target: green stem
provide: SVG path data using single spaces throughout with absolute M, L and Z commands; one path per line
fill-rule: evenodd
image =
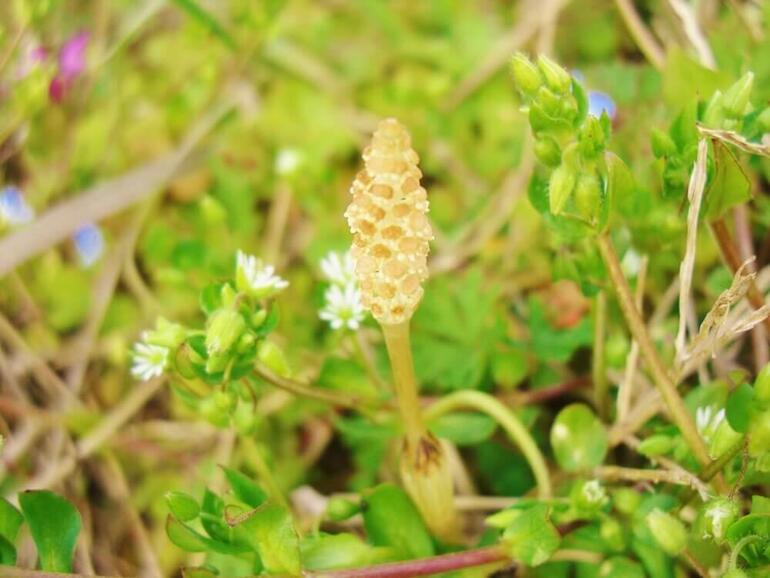
M 407 439 L 415 443 L 425 435 L 427 431 L 422 417 L 410 343 L 409 326 L 408 321 L 403 323 L 394 325 L 381 324 L 393 375 L 393 382 L 398 405 Z
M 594 386 L 594 400 L 600 416 L 605 421 L 609 419 L 610 402 L 609 395 L 609 385 L 606 373 L 606 353 L 605 349 L 607 314 L 607 300 L 605 291 L 601 291 L 596 295 L 594 307 L 594 325 L 592 367 L 592 378 Z
M 597 239 L 599 249 L 617 295 L 620 306 L 630 331 L 637 342 L 655 383 L 675 423 L 679 428 L 683 437 L 700 464 L 704 467 L 711 462 L 705 443 L 698 432 L 694 421 L 677 390 L 675 383 L 668 372 L 654 345 L 640 314 L 635 305 L 633 295 L 621 268 L 620 262 L 608 233 L 602 233 Z
M 740 555 L 740 551 L 747 545 L 751 543 L 763 539 L 757 535 L 748 535 L 743 538 L 737 542 L 734 548 L 732 549 L 729 560 L 729 569 L 734 569 L 737 567 L 738 557 Z
M 507 434 L 510 439 L 522 452 L 534 474 L 538 489 L 538 493 L 541 498 L 550 498 L 552 491 L 549 472 L 542 454 L 529 432 L 512 411 L 491 395 L 476 390 L 463 390 L 447 395 L 429 407 L 425 414 L 428 419 L 434 419 L 451 411 L 465 407 L 474 409 L 485 413 L 497 421 Z

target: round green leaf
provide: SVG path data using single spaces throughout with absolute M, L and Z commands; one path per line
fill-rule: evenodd
M 551 430 L 550 439 L 555 458 L 561 467 L 565 470 L 571 472 L 589 469 L 597 466 L 603 462 L 608 448 L 608 438 L 607 433 L 603 425 L 587 405 L 576 403 L 568 406 L 561 411 L 554 422 Z

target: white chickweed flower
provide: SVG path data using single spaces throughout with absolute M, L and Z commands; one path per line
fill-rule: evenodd
M 159 345 L 154 345 L 141 342 L 137 342 L 134 346 L 133 351 L 133 362 L 131 372 L 134 377 L 143 381 L 147 381 L 155 377 L 162 375 L 168 364 L 169 354 L 169 349 Z
M 605 489 L 598 480 L 594 479 L 585 483 L 582 489 L 583 496 L 588 503 L 595 505 L 603 505 L 607 498 L 607 494 Z
M 331 283 L 346 286 L 355 282 L 355 264 L 349 251 L 344 253 L 330 251 L 320 262 L 320 266 L 322 271 L 325 276 Z
M 360 292 L 353 283 L 349 283 L 343 288 L 336 284 L 329 287 L 325 293 L 325 305 L 318 315 L 321 319 L 327 321 L 334 330 L 338 330 L 346 327 L 351 330 L 357 330 L 364 318 L 365 311 L 361 302 L 361 297 Z
M 262 298 L 271 297 L 287 287 L 289 283 L 276 274 L 273 266 L 264 263 L 255 257 L 238 250 L 237 256 L 236 279 L 237 288 L 242 291 L 246 292 L 256 298 Z
M 700 434 L 706 441 L 710 441 L 720 425 L 725 418 L 725 409 L 716 410 L 714 406 L 697 407 L 696 414 L 696 426 Z

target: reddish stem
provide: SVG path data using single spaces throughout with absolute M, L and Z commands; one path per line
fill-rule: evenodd
M 305 572 L 306 578 L 403 578 L 429 575 L 498 562 L 511 562 L 510 556 L 499 546 L 488 547 L 447 554 L 421 559 L 387 563 L 365 567 L 323 572 Z

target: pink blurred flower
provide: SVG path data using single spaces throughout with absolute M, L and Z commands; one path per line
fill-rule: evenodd
M 86 56 L 90 35 L 86 30 L 76 34 L 66 41 L 59 50 L 58 59 L 58 70 L 49 87 L 49 95 L 52 101 L 58 103 L 62 102 L 68 92 L 72 87 L 76 79 L 86 69 Z

